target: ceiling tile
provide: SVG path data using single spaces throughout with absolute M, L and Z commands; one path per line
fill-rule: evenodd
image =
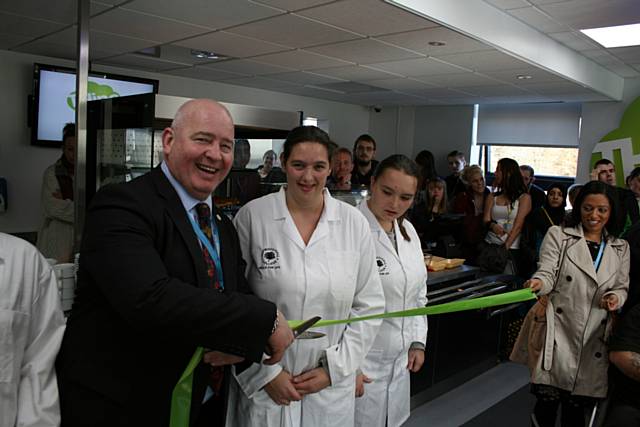
M 640 3 L 636 0 L 572 0 L 550 4 L 540 5 L 538 7 L 558 21 L 564 23 L 574 29 L 598 28 L 599 27 L 630 24 L 640 22 Z
M 504 10 L 518 8 L 526 7 L 530 5 L 529 1 L 523 0 L 486 0 L 484 1 L 496 7 Z
M 269 75 L 270 80 L 271 79 L 281 80 L 285 81 L 295 83 L 302 85 L 319 85 L 321 84 L 338 82 L 338 80 L 324 76 L 306 72 L 288 72 L 286 73 L 282 73 Z
M 492 78 L 505 82 L 513 84 L 519 84 L 523 81 L 517 78 L 518 75 L 531 76 L 531 79 L 525 81 L 538 83 L 545 82 L 562 82 L 566 81 L 565 79 L 552 73 L 533 67 L 528 67 L 526 68 L 522 68 L 506 70 L 487 71 L 483 73 Z
M 594 50 L 582 51 L 581 54 L 591 59 L 595 62 L 602 65 L 616 64 L 621 61 L 615 56 L 611 54 L 608 50 L 602 49 L 596 49 Z
M 558 33 L 552 33 L 547 35 L 572 49 L 578 51 L 590 50 L 598 48 L 599 46 L 587 37 L 581 33 L 577 32 L 562 32 Z
M 102 59 L 95 61 L 97 63 L 109 65 L 123 66 L 157 72 L 160 71 L 164 71 L 177 68 L 178 67 L 191 65 L 188 63 L 182 63 L 163 60 L 161 59 L 143 55 L 131 54 L 126 54 Z
M 90 56 L 97 58 L 119 54 L 133 52 L 156 45 L 153 41 L 139 39 L 98 31 L 90 31 Z M 42 39 L 43 41 L 76 47 L 77 33 L 77 28 L 73 26 L 64 30 L 46 37 Z M 96 56 L 97 49 L 104 53 L 109 53 L 106 55 Z
M 251 59 L 256 61 L 274 65 L 281 66 L 293 69 L 306 70 L 335 66 L 353 65 L 348 63 L 348 62 L 318 54 L 304 50 L 296 50 L 259 56 Z
M 225 28 L 281 14 L 282 12 L 273 8 L 248 1 L 206 0 L 190 0 L 186 8 L 184 2 L 167 0 L 160 1 L 156 0 L 135 0 L 122 7 L 126 9 L 141 12 L 214 29 Z
M 364 35 L 373 36 L 383 34 L 395 33 L 430 27 L 434 27 L 439 25 L 422 17 L 390 4 L 376 0 L 346 0 L 304 10 L 298 14 Z
M 256 75 L 266 75 L 293 71 L 292 69 L 284 67 L 248 60 L 229 60 L 217 63 L 213 63 L 209 65 L 204 65 L 205 68 L 210 68 L 215 70 L 219 70 L 233 72 L 251 76 Z
M 456 88 L 462 87 L 485 86 L 494 86 L 500 83 L 494 79 L 488 77 L 480 74 L 465 72 L 467 73 L 445 74 L 441 75 L 419 76 L 415 78 L 437 86 Z
M 301 85 L 295 84 L 291 82 L 288 82 L 261 77 L 245 77 L 232 79 L 224 82 L 226 83 L 240 86 L 244 86 L 257 88 L 269 90 L 280 90 L 281 88 L 294 87 L 301 87 Z
M 22 0 L 18 1 L 3 1 L 0 5 L 0 11 L 16 14 L 36 19 L 41 19 L 67 25 L 73 24 L 77 21 L 76 0 L 59 0 L 53 1 L 31 0 Z M 90 15 L 94 15 L 108 9 L 111 6 L 95 2 L 90 2 Z
M 219 31 L 179 41 L 174 44 L 194 49 L 215 52 L 227 56 L 241 58 L 282 51 L 290 49 L 290 47 L 276 44 L 253 38 L 230 33 L 225 31 Z
M 345 31 L 301 17 L 293 15 L 283 15 L 244 25 L 238 26 L 228 30 L 232 33 L 260 39 L 270 42 L 299 48 L 354 39 L 359 37 L 352 33 Z
M 369 67 L 384 71 L 388 71 L 400 75 L 409 77 L 420 76 L 435 75 L 449 73 L 458 73 L 463 72 L 466 70 L 455 67 L 432 58 L 418 58 L 414 59 L 370 64 Z
M 190 37 L 203 33 L 210 30 L 204 27 L 192 25 L 129 10 L 119 9 L 114 9 L 95 17 L 91 18 L 90 25 L 92 29 L 118 34 L 129 37 L 148 40 L 152 40 L 162 43 L 172 42 L 179 39 Z
M 0 11 L 0 27 L 5 34 L 13 34 L 17 36 L 22 36 L 39 37 L 62 29 L 66 25 L 62 24 L 38 19 L 33 19 L 14 14 L 6 13 Z
M 398 90 L 402 91 L 411 90 L 422 90 L 434 87 L 431 85 L 414 79 L 406 78 L 392 78 L 390 79 L 385 79 L 369 81 L 368 84 L 379 87 L 392 90 Z
M 483 97 L 496 96 L 514 96 L 523 95 L 528 92 L 522 88 L 510 85 L 497 85 L 495 86 L 485 86 L 465 87 L 460 90 L 479 96 Z
M 491 47 L 447 28 L 441 27 L 433 28 L 379 37 L 376 38 L 392 44 L 428 55 L 435 56 L 458 53 L 479 51 L 491 49 Z M 445 42 L 445 46 L 431 46 L 427 42 Z
M 203 58 L 199 58 L 192 54 L 190 49 L 185 47 L 174 45 L 159 45 L 160 55 L 160 59 L 175 62 L 194 65 L 199 64 L 213 63 L 211 59 Z
M 288 11 L 294 11 L 329 3 L 336 1 L 337 0 L 252 0 L 252 2 L 265 5 Z
M 606 66 L 606 68 L 624 78 L 634 78 L 640 76 L 639 72 L 630 66 L 625 64 L 612 64 Z
M 469 93 L 462 90 L 455 89 L 441 88 L 428 88 L 430 89 L 421 90 L 417 92 L 422 96 L 430 98 L 451 98 L 465 96 L 476 96 L 472 93 Z
M 345 82 L 340 82 L 319 84 L 313 85 L 319 88 L 340 91 L 338 92 L 351 93 L 375 92 L 379 91 L 384 90 L 384 88 L 375 86 L 369 84 L 365 84 L 354 82 L 349 81 Z
M 163 73 L 184 77 L 202 80 L 217 81 L 224 81 L 241 77 L 242 75 L 219 70 L 212 70 L 212 69 L 200 66 L 194 66 L 196 67 L 178 68 L 166 71 Z
M 524 83 L 520 86 L 528 90 L 539 94 L 553 96 L 590 92 L 593 92 L 580 85 L 567 81 L 563 82 L 537 83 Z
M 545 96 L 533 94 L 526 94 L 528 95 L 516 96 L 502 96 L 484 97 L 482 104 L 497 104 L 520 103 L 528 103 L 551 102 L 555 102 L 556 100 Z
M 77 58 L 77 52 L 75 46 L 65 45 L 47 42 L 40 39 L 24 44 L 12 50 L 20 52 L 51 57 L 74 60 Z
M 0 33 L 0 49 L 9 49 L 18 46 L 27 42 L 32 39 L 32 37 L 15 35 L 16 34 L 8 34 Z
M 624 62 L 632 63 L 640 62 L 640 46 L 629 46 L 631 47 L 626 47 L 607 49 L 607 51 Z
M 383 92 L 374 92 L 351 94 L 346 95 L 346 98 L 353 102 L 366 105 L 370 105 L 374 104 L 379 105 L 410 105 L 415 102 L 425 101 L 422 96 L 404 93 L 389 91 Z
M 481 72 L 520 68 L 527 67 L 527 63 L 495 50 L 472 53 L 468 53 L 440 56 L 438 58 L 449 63 L 472 70 Z
M 347 98 L 349 95 L 334 91 L 311 86 L 290 86 L 292 87 L 279 88 L 277 91 L 300 96 L 323 99 L 343 103 L 356 103 Z
M 387 78 L 393 77 L 396 75 L 362 66 L 355 66 L 338 67 L 319 69 L 314 70 L 314 73 L 345 80 L 363 81 Z
M 363 39 L 315 47 L 308 50 L 329 56 L 342 59 L 360 64 L 368 64 L 386 61 L 391 61 L 419 57 L 419 54 L 395 47 L 373 39 Z
M 530 26 L 539 31 L 545 33 L 566 31 L 569 28 L 565 25 L 556 21 L 536 7 L 524 7 L 526 8 L 514 9 L 509 10 L 508 13 Z

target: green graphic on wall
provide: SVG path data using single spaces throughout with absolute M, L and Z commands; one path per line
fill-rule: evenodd
M 615 163 L 617 186 L 625 187 L 625 177 L 628 176 L 634 167 L 640 166 L 640 97 L 631 103 L 625 111 L 620 122 L 620 126 L 603 137 L 599 143 L 595 145 L 591 158 L 591 169 L 596 162 L 604 157 Z
M 110 86 L 106 85 L 102 85 L 98 83 L 92 81 L 88 81 L 88 93 L 87 97 L 89 101 L 93 100 L 119 97 L 120 95 L 116 92 Z M 75 107 L 76 91 L 72 91 L 67 97 L 67 104 L 71 109 L 75 111 Z

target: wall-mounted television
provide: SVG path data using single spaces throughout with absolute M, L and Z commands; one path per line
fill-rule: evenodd
M 31 144 L 41 146 L 60 147 L 62 139 L 62 129 L 66 123 L 75 122 L 76 73 L 74 68 L 61 67 L 35 63 L 34 69 L 33 98 L 30 121 L 32 129 Z M 88 100 L 100 99 L 148 93 L 158 93 L 158 80 L 102 73 L 89 71 Z

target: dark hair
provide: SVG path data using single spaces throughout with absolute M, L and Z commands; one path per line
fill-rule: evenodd
M 527 187 L 526 187 L 517 162 L 510 158 L 503 158 L 498 161 L 497 167 L 500 168 L 502 175 L 502 180 L 497 188 L 498 190 L 497 194 L 504 194 L 512 205 L 523 193 L 527 193 Z
M 331 148 L 331 142 L 327 133 L 321 129 L 315 126 L 299 126 L 290 131 L 284 143 L 282 155 L 283 163 L 285 163 L 289 157 L 295 145 L 306 142 L 318 143 L 324 146 L 327 151 L 327 159 L 330 160 Z
M 575 227 L 582 222 L 581 208 L 586 197 L 593 194 L 601 194 L 607 197 L 610 207 L 610 213 L 608 222 L 605 224 L 605 228 L 609 234 L 616 236 L 620 231 L 616 223 L 616 205 L 612 187 L 605 183 L 598 181 L 590 181 L 583 186 L 577 196 L 570 216 L 567 221 L 567 226 L 571 227 Z
M 452 150 L 447 156 L 447 158 L 451 157 L 455 157 L 465 159 L 465 157 L 463 153 L 457 150 Z
M 388 157 L 381 161 L 377 166 L 372 175 L 376 180 L 388 169 L 393 169 L 401 172 L 407 175 L 414 177 L 418 180 L 420 179 L 420 172 L 416 163 L 409 158 L 401 154 L 396 154 Z M 406 212 L 398 220 L 398 225 L 403 238 L 407 241 L 411 240 L 403 224 L 403 222 Z
M 415 158 L 415 162 L 420 169 L 419 185 L 418 187 L 421 191 L 424 187 L 424 183 L 437 177 L 435 166 L 435 160 L 433 154 L 428 150 L 422 150 L 417 154 Z
M 353 150 L 355 153 L 358 143 L 358 142 L 363 141 L 371 142 L 373 145 L 375 151 L 377 148 L 376 142 L 373 137 L 368 134 L 361 134 L 355 141 Z
M 627 182 L 639 176 L 640 176 L 640 165 L 639 167 L 635 167 L 631 172 L 627 178 Z
M 548 204 L 548 195 L 550 190 L 555 188 L 560 190 L 562 194 L 563 198 L 562 204 L 561 206 L 563 210 L 566 206 L 567 191 L 565 186 L 559 183 L 553 183 L 548 186 L 547 190 L 547 195 L 545 198 L 545 206 L 549 205 Z
M 604 158 L 601 159 L 595 162 L 594 167 L 595 168 L 600 165 L 607 165 L 612 164 L 613 166 L 613 162 L 608 159 Z
M 76 127 L 75 123 L 66 123 L 64 127 L 63 126 L 62 136 L 63 148 L 67 138 L 74 137 L 75 137 L 76 133 Z
M 520 169 L 524 171 L 528 171 L 530 176 L 530 177 L 534 177 L 534 168 L 529 165 L 520 165 Z

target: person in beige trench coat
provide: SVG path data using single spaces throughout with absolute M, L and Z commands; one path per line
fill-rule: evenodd
M 533 321 L 546 322 L 546 333 L 540 353 L 531 371 L 532 392 L 539 398 L 533 415 L 539 426 L 550 425 L 555 419 L 558 406 L 562 402 L 563 425 L 584 425 L 584 410 L 607 395 L 607 377 L 608 361 L 606 344 L 611 324 L 610 311 L 615 311 L 623 305 L 626 299 L 629 282 L 630 257 L 628 244 L 608 233 L 605 227 L 609 218 L 615 214 L 612 199 L 601 183 L 591 182 L 584 187 L 577 200 L 572 219 L 572 227 L 551 227 L 543 240 L 538 269 L 526 284 L 540 295 L 548 295 L 544 317 L 536 317 Z M 597 257 L 596 252 L 601 252 L 599 267 L 595 267 Z M 572 412 L 574 423 L 564 419 Z

